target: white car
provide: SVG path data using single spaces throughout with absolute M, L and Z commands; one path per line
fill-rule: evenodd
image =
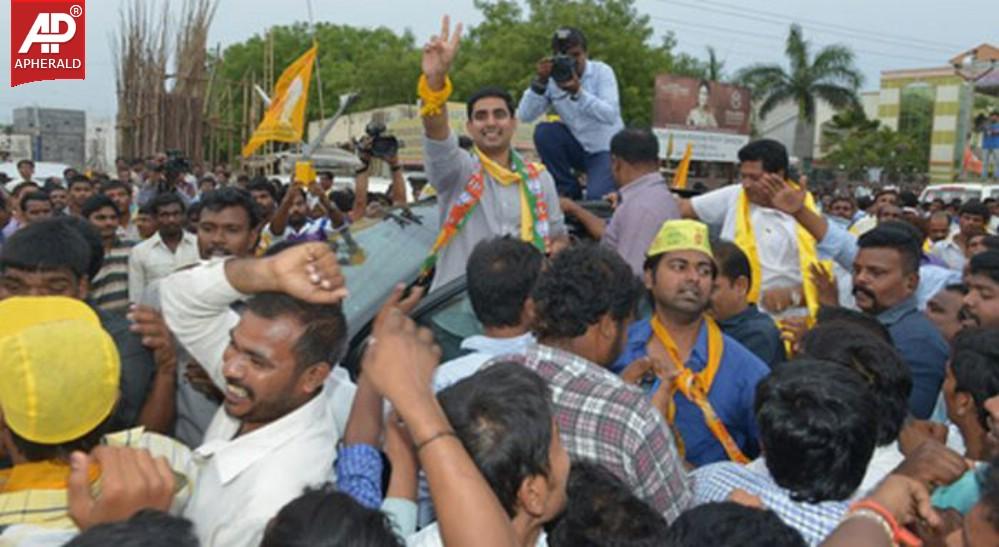
M 35 169 L 34 180 L 40 184 L 44 184 L 45 180 L 51 177 L 56 177 L 62 180 L 64 170 L 70 168 L 71 165 L 53 162 L 35 162 Z M 0 164 L 0 172 L 5 173 L 15 185 L 21 181 L 21 177 L 17 169 L 16 162 L 4 162 Z
M 967 183 L 943 183 L 928 186 L 924 189 L 919 198 L 921 203 L 929 202 L 939 198 L 948 203 L 956 198 L 964 202 L 974 199 L 982 201 L 988 198 L 994 198 L 999 199 L 999 184 Z

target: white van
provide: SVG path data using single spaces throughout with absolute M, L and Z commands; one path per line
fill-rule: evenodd
M 999 199 L 999 184 L 971 183 L 943 183 L 928 186 L 924 189 L 919 198 L 921 203 L 929 202 L 935 199 L 941 199 L 947 204 L 956 198 L 964 202 L 973 199 L 983 201 L 988 198 L 992 198 Z

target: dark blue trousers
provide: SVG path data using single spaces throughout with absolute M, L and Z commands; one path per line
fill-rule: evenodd
M 558 122 L 542 122 L 537 125 L 534 134 L 535 147 L 542 161 L 553 177 L 560 195 L 576 199 L 582 199 L 582 188 L 574 172 L 586 172 L 586 200 L 596 200 L 615 190 L 610 165 L 610 153 L 607 151 L 589 154 L 584 149 L 565 124 Z

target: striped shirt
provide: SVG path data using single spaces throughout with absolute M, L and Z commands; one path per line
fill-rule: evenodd
M 23 485 L 30 482 L 30 477 L 21 476 L 19 465 L 0 473 L 0 528 L 10 525 L 29 524 L 51 529 L 75 530 L 76 526 L 69 516 L 66 488 L 53 489 L 50 484 L 33 488 L 7 489 L 8 485 L 15 482 Z M 146 432 L 140 427 L 104 436 L 104 444 L 111 446 L 122 446 L 147 449 L 154 457 L 164 457 L 174 472 L 176 480 L 176 492 L 170 512 L 177 515 L 189 499 L 196 476 L 196 468 L 193 463 L 191 450 L 171 438 L 154 433 Z M 93 487 L 99 490 L 99 478 Z M 29 473 L 31 464 L 24 467 Z M 66 477 L 70 470 L 66 465 Z
M 105 252 L 103 265 L 91 284 L 90 298 L 96 307 L 107 312 L 123 312 L 129 306 L 128 281 L 129 272 L 128 265 L 130 252 L 134 242 L 116 238 L 110 250 Z

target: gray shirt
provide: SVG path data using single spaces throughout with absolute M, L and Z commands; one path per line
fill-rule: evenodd
M 634 180 L 622 187 L 620 191 L 621 201 L 610 220 L 603 235 L 602 242 L 615 249 L 629 265 L 637 276 L 641 276 L 647 251 L 662 225 L 665 221 L 680 218 L 679 208 L 663 177 L 657 172 L 653 172 Z
M 464 274 L 468 258 L 477 243 L 488 238 L 507 235 L 519 237 L 521 218 L 521 191 L 518 185 L 502 186 L 486 173 L 484 190 L 480 201 L 462 228 L 440 252 L 436 264 L 436 273 L 431 287 L 432 291 Z M 424 138 L 426 172 L 430 183 L 437 191 L 441 225 L 445 222 L 449 210 L 462 193 L 474 170 L 474 162 L 470 154 L 459 147 L 456 135 L 452 132 L 447 139 L 440 141 Z M 543 195 L 548 211 L 549 235 L 553 238 L 566 234 L 566 228 L 552 176 L 546 171 L 540 174 Z

